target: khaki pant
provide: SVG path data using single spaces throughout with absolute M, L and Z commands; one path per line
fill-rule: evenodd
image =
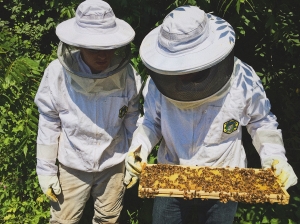
M 83 213 L 84 208 L 91 194 L 94 200 L 94 211 L 93 224 L 98 223 L 117 223 L 123 206 L 123 198 L 125 191 L 125 187 L 123 183 L 124 175 L 124 162 L 113 167 L 107 169 L 101 172 L 90 173 L 77 170 L 66 167 L 60 163 L 59 170 L 59 178 L 62 190 L 62 193 L 58 197 L 59 203 L 51 202 L 51 216 L 50 223 L 73 224 L 78 223 Z

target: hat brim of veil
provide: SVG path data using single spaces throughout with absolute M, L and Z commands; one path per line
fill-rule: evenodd
M 116 26 L 112 29 L 98 34 L 95 30 L 84 29 L 84 30 L 77 25 L 75 18 L 72 18 L 61 23 L 57 26 L 56 30 L 56 34 L 61 41 L 67 44 L 78 47 L 93 49 L 115 49 L 126 45 L 130 43 L 134 38 L 135 32 L 130 25 L 126 22 L 122 20 L 116 18 L 115 23 L 116 21 Z
M 203 70 L 211 67 L 224 59 L 233 49 L 235 42 L 235 34 L 231 25 L 221 18 L 207 13 L 210 31 L 208 38 L 200 44 L 190 49 L 187 49 L 181 52 L 172 52 L 160 45 L 158 41 L 158 36 L 160 32 L 161 25 L 151 31 L 142 41 L 139 53 L 144 65 L 151 70 L 158 73 L 166 75 L 180 75 Z

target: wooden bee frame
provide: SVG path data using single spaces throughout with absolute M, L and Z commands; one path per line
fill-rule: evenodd
M 162 197 L 182 197 L 186 199 L 200 198 L 201 199 L 217 199 L 225 203 L 229 200 L 234 201 L 248 203 L 263 203 L 267 202 L 271 203 L 288 204 L 290 197 L 286 190 L 282 187 L 271 169 L 235 168 L 211 168 L 194 166 L 196 167 L 177 165 L 155 164 L 147 164 L 143 169 L 140 178 L 138 193 L 139 197 L 143 198 Z

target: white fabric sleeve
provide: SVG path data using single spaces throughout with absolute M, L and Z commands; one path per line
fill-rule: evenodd
M 58 141 L 61 131 L 61 123 L 59 118 L 58 113 L 55 107 L 55 102 L 52 96 L 49 84 L 51 81 L 48 67 L 45 72 L 36 95 L 35 98 L 35 103 L 37 106 L 40 114 L 39 117 L 38 131 L 37 140 L 37 163 L 36 170 L 38 175 L 50 175 L 48 176 L 56 175 L 58 169 L 56 165 L 55 166 L 57 155 L 58 145 Z
M 280 156 L 285 158 L 285 150 L 282 138 L 281 130 L 277 128 L 278 124 L 276 116 L 270 112 L 271 106 L 269 100 L 266 96 L 264 89 L 258 77 L 254 73 L 254 77 L 258 79 L 253 81 L 253 91 L 251 100 L 249 105 L 247 109 L 247 113 L 250 118 L 250 120 L 247 126 L 247 129 L 252 138 L 254 146 L 259 154 L 261 161 L 263 161 L 267 158 L 275 156 Z
M 50 145 L 41 145 L 37 144 L 37 156 L 36 154 L 37 159 L 37 163 L 36 170 L 38 175 L 52 176 L 57 175 L 58 167 L 55 165 L 57 156 L 58 148 L 58 144 Z
M 131 141 L 133 133 L 136 129 L 137 128 L 137 124 L 136 124 L 140 114 L 139 108 L 140 110 L 140 100 L 142 85 L 141 77 L 131 65 L 129 65 L 127 69 L 129 86 L 127 88 L 129 89 L 130 93 L 129 92 L 130 97 L 128 106 L 128 110 L 125 116 L 124 121 L 125 126 L 127 130 L 127 138 Z
M 134 132 L 133 137 L 132 143 L 129 150 L 133 150 L 142 145 L 142 150 L 147 152 L 147 156 L 150 154 L 154 146 L 158 143 L 162 136 L 161 132 L 160 123 L 160 97 L 155 95 L 156 90 L 153 87 L 153 85 L 149 85 L 149 77 L 146 82 L 145 87 L 143 90 L 144 102 L 144 116 L 138 119 L 138 129 Z

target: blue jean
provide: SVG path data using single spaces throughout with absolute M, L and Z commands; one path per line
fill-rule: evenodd
M 195 220 L 196 218 L 198 224 L 232 224 L 234 219 L 235 214 L 237 209 L 237 202 L 228 201 L 227 203 L 223 203 L 218 200 L 204 200 L 198 199 L 186 200 L 182 198 L 168 197 L 155 197 L 154 202 L 152 216 L 152 224 L 190 224 L 192 223 L 191 219 Z

